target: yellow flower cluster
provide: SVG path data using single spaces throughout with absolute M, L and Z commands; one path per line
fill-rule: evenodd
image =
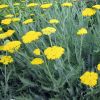
M 45 3 L 47 4 L 42 4 L 40 7 L 43 9 L 47 9 L 51 7 L 52 7 L 52 3 Z
M 31 63 L 33 65 L 39 65 L 44 63 L 44 61 L 40 58 L 36 58 L 32 60 Z
M 4 39 L 13 35 L 15 31 L 16 30 L 8 30 L 7 32 L 0 34 L 0 39 Z
M 32 43 L 30 42 L 35 41 L 39 39 L 39 37 L 43 34 L 41 32 L 31 31 L 27 32 L 22 38 L 23 42 L 26 43 Z
M 26 6 L 29 7 L 34 7 L 38 5 L 37 3 L 30 3 Z
M 82 15 L 85 16 L 91 16 L 95 15 L 96 11 L 95 9 L 90 8 L 86 8 L 82 11 Z
M 5 20 L 4 18 L 1 22 L 1 24 L 8 25 L 12 23 L 10 22 L 16 22 L 20 21 L 20 18 L 6 18 Z M 8 17 L 12 17 L 10 14 L 9 16 L 5 16 Z
M 82 28 L 78 30 L 77 35 L 84 35 L 88 33 L 86 28 Z
M 44 50 L 44 54 L 46 55 L 47 59 L 52 60 L 58 59 L 63 55 L 65 50 L 64 49 L 64 48 L 57 46 L 51 46 L 53 47 L 48 47 L 48 48 Z
M 0 58 L 0 63 L 1 63 L 5 65 L 7 65 L 13 62 L 13 58 L 10 56 L 3 56 L 1 57 Z
M 26 20 L 22 23 L 25 24 L 29 24 L 33 22 L 33 18 L 32 20 L 31 18 Z
M 100 9 L 100 5 L 98 4 L 91 7 L 97 9 L 99 10 Z
M 62 7 L 69 7 L 73 6 L 73 4 L 68 2 L 61 4 Z
M 100 62 L 97 66 L 97 70 L 100 71 Z
M 19 41 L 10 41 L 8 42 L 2 46 L 0 46 L 0 50 L 5 51 L 12 53 L 16 52 L 20 47 L 21 46 L 21 42 Z
M 49 20 L 49 23 L 52 24 L 58 24 L 59 22 L 60 21 L 56 19 L 53 19 Z
M 90 72 L 89 71 L 85 72 L 80 78 L 81 82 L 82 83 L 90 87 L 94 87 L 97 83 L 98 78 L 98 74 L 95 72 Z
M 0 6 L 0 10 L 1 9 L 9 7 L 9 5 L 3 4 L 1 4 Z
M 56 32 L 56 29 L 52 27 L 47 27 L 42 29 L 42 33 L 46 35 L 49 35 Z
M 40 51 L 41 52 L 39 48 L 36 49 L 32 52 L 36 55 L 40 55 Z

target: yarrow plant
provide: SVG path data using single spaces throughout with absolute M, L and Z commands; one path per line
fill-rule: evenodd
M 12 100 L 10 99 L 19 100 L 100 100 L 100 52 L 100 4 L 99 0 L 95 2 L 95 0 L 90 1 L 82 0 L 72 0 L 68 1 L 64 0 L 0 0 L 0 13 L 1 11 L 0 18 L 0 100 Z

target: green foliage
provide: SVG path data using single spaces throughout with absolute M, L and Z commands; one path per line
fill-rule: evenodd
M 97 65 L 100 61 L 100 11 L 97 11 L 96 15 L 91 17 L 88 17 L 84 18 L 81 13 L 82 10 L 86 7 L 91 7 L 92 5 L 96 3 L 92 0 L 92 4 L 91 2 L 87 4 L 87 2 L 83 0 L 82 1 L 74 2 L 72 0 L 70 1 L 74 3 L 72 8 L 62 8 L 60 7 L 60 3 L 64 2 L 66 0 L 37 0 L 37 2 L 42 3 L 46 1 L 47 2 L 51 2 L 54 4 L 53 7 L 47 10 L 43 10 L 39 8 L 29 8 L 25 7 L 26 4 L 31 1 L 26 0 L 27 2 L 22 4 L 18 7 L 11 6 L 13 2 L 20 2 L 20 0 L 18 1 L 14 0 L 1 0 L 0 2 L 3 3 L 11 5 L 9 9 L 6 9 L 2 11 L 0 10 L 1 14 L 0 15 L 0 21 L 5 18 L 4 17 L 4 16 L 10 13 L 15 15 L 16 13 L 20 14 L 18 16 L 21 20 L 21 22 L 19 23 L 12 24 L 8 26 L 0 25 L 0 26 L 4 28 L 4 32 L 5 31 L 9 29 L 13 29 L 16 30 L 16 34 L 7 40 L 18 40 L 22 41 L 21 38 L 25 33 L 31 30 L 41 31 L 41 29 L 47 26 L 51 26 L 48 22 L 49 19 L 54 18 L 58 19 L 61 22 L 57 25 L 52 25 L 57 29 L 56 33 L 51 35 L 51 40 L 53 45 L 63 46 L 61 47 L 65 48 L 65 52 L 62 58 L 58 60 L 52 61 L 48 61 L 42 54 L 41 57 L 44 57 L 45 61 L 46 62 L 42 65 L 31 65 L 30 63 L 31 59 L 37 57 L 31 53 L 36 47 L 40 48 L 42 51 L 46 48 L 50 46 L 50 41 L 48 37 L 49 36 L 44 36 L 39 40 L 30 44 L 23 44 L 22 48 L 19 51 L 12 55 L 14 59 L 14 63 L 6 66 L 2 65 L 0 65 L 0 100 L 11 100 L 9 99 L 13 98 L 16 100 L 99 100 L 100 98 L 100 84 L 100 77 L 98 83 L 97 87 L 91 88 L 87 87 L 80 83 L 80 77 L 84 72 L 88 70 L 91 71 L 96 71 L 96 67 Z M 76 35 L 78 29 L 82 28 L 80 27 L 84 27 L 88 29 L 88 34 L 84 37 L 83 42 L 81 48 L 81 37 Z M 27 25 L 23 25 L 20 23 L 29 18 L 31 18 L 35 21 L 33 24 Z M 0 40 L 0 44 L 4 44 L 5 40 Z M 7 53 L 0 51 L 0 55 L 7 54 Z M 28 15 L 32 13 L 36 14 L 35 15 L 31 17 Z M 80 57 L 80 48 L 82 49 L 82 53 Z

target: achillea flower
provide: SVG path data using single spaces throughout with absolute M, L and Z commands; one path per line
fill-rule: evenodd
M 65 50 L 64 49 L 64 48 L 57 46 L 51 46 L 53 47 L 48 47 L 48 48 L 44 50 L 44 54 L 46 55 L 47 59 L 52 60 L 58 59 L 63 55 Z
M 42 4 L 40 7 L 43 9 L 47 9 L 51 7 L 52 5 L 52 3 L 45 3 L 47 4 Z
M 17 2 L 12 5 L 17 6 L 21 5 L 19 4 L 21 3 L 17 3 Z
M 97 66 L 97 70 L 100 71 L 100 62 Z
M 53 19 L 49 20 L 49 23 L 52 24 L 58 24 L 59 22 L 60 21 L 56 19 Z
M 56 32 L 56 29 L 52 27 L 47 27 L 42 29 L 42 33 L 46 35 L 49 35 Z
M 30 14 L 30 16 L 34 16 L 36 14 Z
M 99 10 L 100 9 L 100 5 L 98 4 L 91 7 L 97 9 Z
M 21 46 L 21 42 L 19 41 L 11 41 L 7 43 L 3 46 L 0 47 L 2 47 L 1 50 L 6 51 L 12 53 L 13 53 L 19 50 L 20 46 Z
M 60 5 L 63 7 L 69 7 L 74 6 L 72 5 L 74 4 L 70 3 L 67 2 Z
M 0 35 L 0 40 L 3 39 L 7 38 L 7 35 L 3 33 L 1 34 Z
M 1 24 L 8 25 L 11 23 L 11 18 L 8 18 L 3 20 L 2 19 Z
M 10 6 L 6 4 L 1 4 L 0 7 L 0 9 L 7 8 Z
M 84 35 L 88 33 L 87 30 L 88 29 L 82 28 L 78 30 L 77 35 Z
M 30 3 L 26 6 L 29 7 L 35 7 L 39 4 L 35 3 Z
M 8 18 L 11 18 L 15 15 L 11 14 L 9 14 L 4 17 Z
M 12 22 L 19 22 L 20 20 L 20 18 L 12 18 Z
M 32 52 L 36 55 L 40 55 L 40 49 L 38 48 L 36 49 Z
M 23 24 L 29 24 L 33 22 L 33 19 L 28 19 L 24 21 Z
M 1 26 L 0 28 L 0 32 L 3 30 Z
M 98 74 L 95 72 L 90 72 L 89 71 L 85 72 L 80 78 L 81 82 L 82 83 L 90 87 L 94 87 L 97 83 L 98 78 Z
M 0 58 L 0 63 L 1 63 L 5 65 L 7 65 L 13 62 L 13 58 L 10 56 L 3 56 L 1 57 Z
M 15 30 L 8 30 L 8 31 L 4 33 L 7 37 L 8 37 L 12 36 L 15 32 Z
M 90 8 L 86 8 L 82 11 L 82 15 L 85 16 L 91 16 L 95 15 L 96 11 L 95 9 Z
M 8 37 L 12 36 L 15 31 L 16 30 L 8 30 L 7 32 L 0 34 L 0 39 L 4 39 Z
M 43 34 L 41 32 L 31 31 L 27 32 L 22 38 L 23 42 L 26 43 L 32 43 L 30 42 L 35 41 L 39 39 L 39 37 Z
M 40 58 L 36 58 L 32 60 L 31 63 L 33 65 L 39 65 L 44 63 L 44 61 Z

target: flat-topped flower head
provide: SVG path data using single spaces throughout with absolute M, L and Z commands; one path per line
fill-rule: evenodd
M 22 38 L 23 42 L 26 43 L 32 43 L 30 42 L 35 41 L 39 39 L 40 36 L 41 38 L 42 34 L 43 33 L 34 31 L 30 31 L 26 33 Z
M 49 20 L 49 23 L 52 24 L 58 24 L 59 22 L 60 21 L 56 19 L 53 19 Z
M 7 8 L 10 6 L 6 4 L 1 4 L 0 7 L 0 9 Z
M 16 30 L 8 30 L 7 32 L 0 34 L 0 39 L 4 39 L 13 35 L 15 31 Z
M 87 71 L 80 77 L 81 83 L 82 83 L 90 87 L 95 87 L 93 86 L 97 85 L 98 75 L 96 72 L 91 72 Z
M 39 48 L 37 48 L 32 52 L 36 55 L 40 55 L 40 51 L 41 52 Z
M 22 23 L 25 24 L 29 24 L 33 22 L 33 18 L 32 20 L 31 18 L 26 20 Z
M 6 34 L 7 38 L 8 37 L 12 36 L 15 32 L 15 30 L 13 30 L 9 29 L 8 31 L 3 34 Z
M 45 54 L 48 60 L 53 60 L 58 59 L 63 55 L 65 50 L 64 49 L 64 48 L 57 46 L 51 46 L 53 47 L 48 47 L 48 48 L 44 50 L 44 54 Z
M 11 14 L 9 14 L 4 17 L 8 18 L 11 18 L 15 15 Z
M 0 59 L 0 63 L 5 64 L 3 65 L 7 65 L 13 62 L 13 58 L 10 56 L 1 56 Z
M 95 9 L 90 8 L 86 8 L 82 11 L 82 15 L 88 17 L 86 16 L 91 16 L 95 15 L 96 11 Z
M 88 33 L 86 28 L 82 28 L 78 30 L 77 35 L 84 35 Z
M 26 6 L 29 7 L 35 7 L 39 4 L 35 3 L 30 3 Z
M 12 22 L 19 22 L 20 20 L 20 18 L 12 18 Z
M 11 23 L 11 18 L 7 18 L 3 20 L 2 19 L 1 24 L 8 25 Z
M 100 62 L 97 66 L 97 70 L 100 71 Z
M 34 58 L 31 62 L 32 65 L 39 65 L 44 63 L 44 61 L 40 58 Z
M 62 3 L 61 6 L 64 7 L 72 7 L 74 5 L 72 3 L 66 2 L 67 3 Z
M 44 3 L 46 4 L 42 4 L 40 7 L 43 9 L 47 9 L 51 7 L 52 7 L 52 3 Z
M 42 33 L 46 35 L 49 35 L 56 32 L 56 29 L 52 27 L 47 27 L 42 29 Z
M 21 46 L 21 42 L 19 41 L 10 41 L 8 42 L 2 46 L 2 50 L 5 51 L 12 53 L 13 53 L 19 50 L 20 46 Z
M 91 7 L 99 10 L 100 10 L 100 4 L 98 4 L 93 6 Z

